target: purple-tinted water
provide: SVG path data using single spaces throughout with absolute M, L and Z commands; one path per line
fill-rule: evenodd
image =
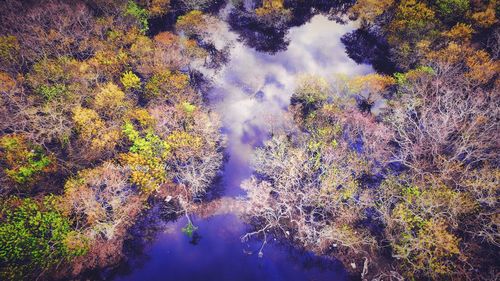
M 340 41 L 342 35 L 355 29 L 355 23 L 343 25 L 330 21 L 325 16 L 315 16 L 308 24 L 289 30 L 290 44 L 286 51 L 271 55 L 257 52 L 238 41 L 236 36 L 222 23 L 213 34 L 213 42 L 220 47 L 231 44 L 230 61 L 220 72 L 212 73 L 207 69 L 201 71 L 213 78 L 216 85 L 210 94 L 211 106 L 221 117 L 228 140 L 227 152 L 230 157 L 225 167 L 222 182 L 226 196 L 245 196 L 240 187 L 241 182 L 248 178 L 252 172 L 250 161 L 253 150 L 263 142 L 274 128 L 282 125 L 286 121 L 285 112 L 298 77 L 303 73 L 318 75 L 325 77 L 327 81 L 337 79 L 343 75 L 349 76 L 373 72 L 369 65 L 358 65 L 346 55 L 345 48 Z M 246 225 L 234 215 L 220 215 L 201 220 L 193 217 L 193 223 L 199 228 L 193 239 L 188 237 L 180 230 L 187 223 L 184 218 L 169 224 L 163 232 L 159 233 L 154 241 L 145 247 L 143 255 L 132 258 L 126 271 L 119 274 L 112 279 L 121 281 L 130 280 L 220 281 L 245 280 L 281 280 L 294 281 L 347 280 L 347 275 L 339 263 L 296 250 L 271 240 L 264 249 L 262 258 L 257 254 L 262 242 L 258 240 L 242 243 L 240 237 L 248 230 Z
M 340 264 L 329 260 L 316 257 L 312 254 L 300 252 L 289 247 L 273 243 L 269 243 L 264 249 L 264 254 L 262 258 L 258 257 L 257 252 L 261 245 L 260 241 L 251 241 L 243 244 L 238 236 L 245 231 L 245 225 L 233 215 L 224 215 L 193 222 L 199 227 L 198 237 L 190 238 L 180 232 L 185 223 L 183 219 L 170 225 L 167 232 L 159 234 L 155 242 L 145 249 L 146 255 L 142 257 L 141 264 L 133 264 L 136 268 L 125 276 L 120 276 L 115 280 L 146 280 L 150 281 L 159 280 L 191 281 L 204 280 L 224 281 L 267 280 L 279 281 L 302 280 L 318 281 L 347 280 L 346 275 Z

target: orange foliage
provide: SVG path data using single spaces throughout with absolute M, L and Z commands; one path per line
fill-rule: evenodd
M 0 71 L 0 92 L 8 92 L 12 90 L 15 86 L 16 85 L 16 81 L 6 73 Z
M 443 35 L 453 41 L 460 42 L 469 42 L 471 39 L 472 35 L 474 31 L 471 26 L 463 23 L 457 23 L 454 27 L 449 30 L 450 31 L 443 32 Z
M 500 72 L 500 62 L 492 60 L 487 52 L 483 50 L 477 50 L 470 55 L 466 59 L 466 64 L 469 69 L 467 76 L 476 81 L 482 84 L 486 83 L 496 75 Z
M 491 4 L 488 6 L 486 10 L 479 12 L 474 13 L 471 17 L 479 27 L 486 28 L 488 28 L 492 26 L 498 21 L 496 17 L 495 10 L 495 5 L 496 1 L 490 1 Z

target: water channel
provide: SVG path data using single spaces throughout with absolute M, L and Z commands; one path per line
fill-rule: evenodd
M 218 44 L 227 44 L 230 40 L 229 62 L 216 73 L 211 73 L 214 82 L 209 97 L 212 109 L 220 115 L 228 141 L 227 145 L 228 161 L 225 166 L 219 187 L 226 197 L 245 196 L 239 185 L 252 174 L 250 162 L 253 150 L 267 138 L 271 130 L 286 121 L 285 112 L 297 80 L 301 75 L 308 74 L 318 75 L 328 79 L 336 77 L 340 74 L 349 76 L 366 74 L 374 71 L 371 66 L 356 63 L 349 58 L 341 41 L 343 35 L 356 29 L 356 23 L 339 24 L 322 15 L 316 15 L 307 23 L 290 29 L 288 34 L 289 44 L 286 50 L 272 54 L 257 51 L 238 40 L 238 36 L 225 25 L 221 26 L 215 36 Z M 159 280 L 193 281 L 204 280 L 224 281 L 237 280 L 279 280 L 296 281 L 347 280 L 348 276 L 340 263 L 299 250 L 279 241 L 271 241 L 264 249 L 262 258 L 257 254 L 262 242 L 257 239 L 242 243 L 240 237 L 248 230 L 248 226 L 232 213 L 204 218 L 193 217 L 193 222 L 199 228 L 193 237 L 188 237 L 180 230 L 187 223 L 184 217 L 167 224 L 154 234 L 154 239 L 144 245 L 140 254 L 130 257 L 125 265 L 112 275 L 112 281 Z

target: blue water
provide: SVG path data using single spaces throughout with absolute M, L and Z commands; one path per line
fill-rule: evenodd
M 249 178 L 252 172 L 250 161 L 253 150 L 263 142 L 275 128 L 287 123 L 286 110 L 297 79 L 304 73 L 323 76 L 329 81 L 341 75 L 355 75 L 373 72 L 369 65 L 358 65 L 348 57 L 339 38 L 356 28 L 354 23 L 343 25 L 330 21 L 325 16 L 315 16 L 310 22 L 290 30 L 289 35 L 290 43 L 287 50 L 273 55 L 258 52 L 237 40 L 237 36 L 224 25 L 213 35 L 216 46 L 231 43 L 230 62 L 215 74 L 206 69 L 204 75 L 213 78 L 214 86 L 210 96 L 211 106 L 220 116 L 228 140 L 227 149 L 229 159 L 225 166 L 221 183 L 226 197 L 245 196 L 240 187 L 241 182 Z M 156 235 L 152 242 L 146 245 L 141 254 L 130 257 L 127 266 L 119 269 L 112 279 L 121 281 L 158 280 L 189 281 L 238 281 L 251 280 L 296 281 L 347 280 L 347 275 L 340 263 L 289 247 L 277 241 L 271 241 L 264 247 L 262 258 L 257 254 L 263 242 L 257 239 L 242 243 L 240 237 L 250 230 L 247 225 L 234 215 L 220 215 L 203 219 L 193 218 L 193 222 L 198 228 L 195 237 L 189 238 L 181 230 L 186 224 L 185 217 L 170 223 Z
M 201 280 L 228 281 L 262 280 L 285 281 L 301 280 L 320 281 L 346 280 L 347 276 L 340 264 L 332 261 L 299 251 L 285 245 L 271 242 L 264 247 L 262 259 L 257 256 L 262 241 L 256 240 L 245 243 L 241 243 L 240 236 L 245 229 L 245 225 L 233 215 L 221 215 L 198 221 L 194 218 L 194 224 L 198 226 L 197 236 L 190 238 L 181 232 L 181 228 L 186 224 L 185 218 L 170 225 L 166 233 L 160 233 L 156 238 L 155 242 L 145 248 L 145 255 L 137 257 L 141 260 L 129 264 L 135 268 L 125 276 L 117 276 L 116 280 L 127 281 L 147 280 L 152 281 L 156 280 L 195 281 Z

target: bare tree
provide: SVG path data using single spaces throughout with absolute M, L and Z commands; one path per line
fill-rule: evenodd
M 494 163 L 499 160 L 500 143 L 499 126 L 500 110 L 497 105 L 500 101 L 500 96 L 496 90 L 489 91 L 476 87 L 465 78 L 458 68 L 442 68 L 435 66 L 436 74 L 423 77 L 417 82 L 409 84 L 401 89 L 401 96 L 388 121 L 396 133 L 395 140 L 400 148 L 395 156 L 395 161 L 399 161 L 413 170 L 419 175 L 425 176 L 437 174 L 438 177 L 453 181 L 461 178 L 464 172 L 481 163 L 488 162 Z

